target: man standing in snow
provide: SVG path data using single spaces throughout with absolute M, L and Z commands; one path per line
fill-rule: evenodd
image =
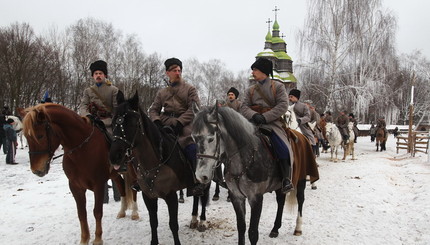
M 17 164 L 15 160 L 16 150 L 18 144 L 17 139 L 17 135 L 14 129 L 13 128 L 13 124 L 15 123 L 13 119 L 9 118 L 3 126 L 3 128 L 5 132 L 8 144 L 8 149 L 6 157 L 6 164 Z

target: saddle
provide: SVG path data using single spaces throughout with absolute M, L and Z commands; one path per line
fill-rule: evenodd
M 101 131 L 104 135 L 109 147 L 110 147 L 113 140 L 113 136 L 109 134 L 104 123 L 99 117 L 90 114 L 86 116 L 90 119 L 90 120 L 92 124 L 93 125 Z

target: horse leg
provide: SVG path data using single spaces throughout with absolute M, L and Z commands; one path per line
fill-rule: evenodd
M 250 244 L 254 245 L 257 244 L 259 237 L 259 233 L 258 228 L 261 215 L 263 200 L 263 195 L 261 194 L 257 194 L 248 199 L 248 201 L 250 205 L 251 211 L 250 223 L 248 232 L 248 236 L 250 241 Z
M 159 245 L 158 238 L 157 230 L 158 226 L 158 219 L 157 215 L 158 207 L 158 199 L 153 199 L 148 197 L 144 194 L 142 192 L 143 199 L 147 208 L 149 216 L 149 218 L 151 229 L 151 245 Z
M 95 238 L 93 242 L 93 245 L 101 245 L 103 244 L 102 235 L 102 225 L 103 209 L 103 205 L 104 185 L 105 184 L 101 183 L 94 188 L 95 203 L 94 206 L 93 214 L 95 218 L 96 224 L 95 234 Z
M 245 237 L 246 225 L 245 218 L 246 210 L 245 201 L 245 197 L 239 197 L 232 193 L 230 193 L 231 202 L 232 202 L 236 215 L 237 228 L 238 232 L 238 244 L 241 245 L 245 245 Z
M 89 228 L 87 219 L 86 202 L 86 195 L 85 197 L 86 190 L 78 187 L 74 186 L 69 182 L 69 187 L 72 193 L 76 203 L 78 216 L 80 222 L 81 234 L 81 238 L 80 245 L 86 245 L 89 243 L 90 237 Z
M 276 189 L 276 200 L 278 205 L 276 217 L 273 228 L 272 229 L 269 235 L 269 237 L 274 238 L 278 237 L 279 233 L 279 231 L 278 231 L 282 224 L 282 218 L 285 201 L 286 194 L 281 192 L 279 188 L 277 191 Z
M 219 196 L 220 190 L 219 185 L 220 184 L 216 183 L 215 191 L 214 195 L 212 199 L 212 201 L 217 201 L 219 200 Z
M 127 205 L 128 207 L 127 198 L 126 200 L 125 182 L 123 178 L 117 173 L 116 172 L 112 172 L 110 177 L 113 183 L 113 189 L 115 185 L 117 190 L 120 194 L 121 198 L 121 206 L 120 210 L 117 215 L 117 218 L 124 218 L 126 215 Z M 116 202 L 117 198 L 115 198 L 115 188 L 114 191 L 114 198 Z
M 198 213 L 198 209 L 199 197 L 197 196 L 193 196 L 193 200 L 192 215 L 192 219 L 190 223 L 190 228 L 192 229 L 196 229 L 198 225 L 198 221 L 197 217 Z
M 169 226 L 171 230 L 173 236 L 174 242 L 175 245 L 179 245 L 181 244 L 179 238 L 178 232 L 179 228 L 178 221 L 178 200 L 177 196 L 176 191 L 172 191 L 166 196 L 165 201 L 168 207 L 169 217 Z
M 296 196 L 298 205 L 298 213 L 296 221 L 296 227 L 294 233 L 294 235 L 298 236 L 302 235 L 302 212 L 304 200 L 305 198 L 304 193 L 306 185 L 306 181 L 305 179 L 303 180 L 299 180 L 297 186 L 297 192 Z
M 210 184 L 205 188 L 203 196 L 200 196 L 201 205 L 202 211 L 201 209 L 200 221 L 198 226 L 197 229 L 199 232 L 203 232 L 206 231 L 207 227 L 208 227 L 206 219 L 206 208 L 209 198 L 209 196 Z
M 179 195 L 178 203 L 179 202 L 180 203 L 184 203 L 184 194 L 182 189 L 178 192 L 180 192 Z

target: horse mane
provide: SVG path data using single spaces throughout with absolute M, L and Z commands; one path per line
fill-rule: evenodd
M 222 123 L 230 136 L 236 144 L 238 148 L 242 148 L 242 147 L 255 142 L 255 134 L 254 136 L 255 129 L 253 125 L 245 118 L 239 113 L 229 107 L 219 107 L 218 112 Z M 212 113 L 213 107 L 204 107 L 195 117 L 193 124 L 193 128 L 198 131 L 202 131 L 206 126 L 209 122 L 208 117 Z
M 39 104 L 35 106 L 31 107 L 25 109 L 26 114 L 22 120 L 23 128 L 23 132 L 26 137 L 32 137 L 37 141 L 34 127 L 37 123 L 41 121 L 40 114 L 43 114 L 43 119 L 51 123 L 51 116 L 48 109 L 59 109 L 65 112 L 68 111 L 73 112 L 73 111 L 61 105 L 53 103 L 48 103 L 46 104 Z M 87 124 L 91 124 L 88 118 L 82 117 L 75 113 L 71 114 L 77 118 L 83 121 L 82 122 Z

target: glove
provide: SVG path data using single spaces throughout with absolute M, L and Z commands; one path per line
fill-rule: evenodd
M 265 117 L 261 114 L 257 113 L 252 116 L 252 120 L 258 125 L 259 124 L 266 124 L 266 122 Z
M 301 121 L 302 120 L 298 119 L 297 120 L 298 125 L 301 125 Z
M 164 127 L 163 126 L 160 120 L 155 120 L 154 123 L 160 130 Z
M 181 134 L 183 129 L 183 125 L 178 121 L 175 127 L 174 126 L 174 131 L 176 135 L 177 135 Z

